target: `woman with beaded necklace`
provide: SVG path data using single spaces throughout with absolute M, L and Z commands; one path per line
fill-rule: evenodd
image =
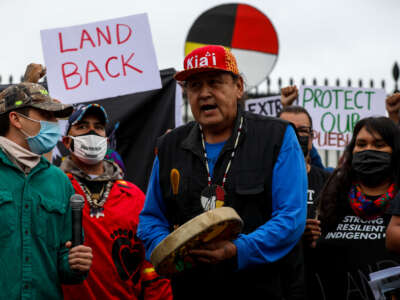
M 306 266 L 312 269 L 315 275 L 311 283 L 312 289 L 308 291 L 309 299 L 374 299 L 368 284 L 369 273 L 382 269 L 399 265 L 400 259 L 387 251 L 385 247 L 385 231 L 391 217 L 387 212 L 391 202 L 398 190 L 400 183 L 400 132 L 396 125 L 389 119 L 385 117 L 370 117 L 361 120 L 355 125 L 353 136 L 343 155 L 343 163 L 334 171 L 321 193 L 319 212 L 320 227 L 306 229 L 320 236 L 314 250 L 314 260 L 311 266 Z

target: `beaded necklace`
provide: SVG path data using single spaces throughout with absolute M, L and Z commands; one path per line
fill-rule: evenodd
M 225 192 L 224 188 L 228 173 L 230 169 L 232 161 L 235 155 L 241 132 L 243 123 L 243 117 L 241 117 L 240 124 L 237 131 L 237 135 L 233 149 L 223 177 L 221 185 L 212 184 L 212 180 L 209 168 L 204 135 L 201 125 L 199 126 L 201 135 L 203 149 L 204 155 L 204 159 L 207 172 L 207 179 L 208 183 L 201 193 L 200 199 L 204 210 L 207 211 L 219 207 L 223 206 L 225 198 Z
M 104 207 L 103 207 L 107 199 L 113 185 L 113 181 L 109 181 L 106 185 L 104 185 L 99 193 L 91 193 L 87 186 L 82 183 L 78 180 L 78 182 L 83 191 L 84 191 L 85 195 L 90 207 L 90 217 L 94 217 L 98 218 L 100 217 L 104 217 Z
M 353 184 L 350 190 L 349 195 L 350 204 L 354 212 L 360 217 L 370 220 L 376 219 L 378 217 L 386 210 L 390 201 L 394 197 L 396 193 L 394 184 L 390 185 L 386 193 L 382 194 L 379 198 L 375 200 L 367 199 L 361 190 L 360 186 L 357 184 Z

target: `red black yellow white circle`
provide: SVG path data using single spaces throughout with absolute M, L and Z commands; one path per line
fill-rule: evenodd
M 185 56 L 196 48 L 211 44 L 218 45 L 222 45 L 230 49 L 236 58 L 240 72 L 244 75 L 247 83 L 250 87 L 258 85 L 262 81 L 269 75 L 275 65 L 278 56 L 279 48 L 278 36 L 270 20 L 259 10 L 247 4 L 225 4 L 210 9 L 206 11 L 197 18 L 190 30 L 186 39 L 185 48 Z

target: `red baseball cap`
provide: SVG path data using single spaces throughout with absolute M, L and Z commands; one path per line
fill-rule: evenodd
M 239 75 L 239 73 L 235 57 L 233 55 L 230 50 L 222 46 L 218 45 L 208 45 L 196 49 L 191 52 L 185 57 L 184 62 L 184 70 L 176 73 L 174 77 L 177 81 L 184 81 L 190 76 L 197 73 L 213 70 L 218 70 L 230 72 L 234 74 Z

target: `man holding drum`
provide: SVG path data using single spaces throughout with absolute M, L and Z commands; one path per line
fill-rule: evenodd
M 147 192 L 145 205 L 140 217 L 138 235 L 145 244 L 148 259 L 156 246 L 175 228 L 208 210 L 223 206 L 234 208 L 244 222 L 243 231 L 234 241 L 224 240 L 205 244 L 199 249 L 190 250 L 190 256 L 198 263 L 196 267 L 186 269 L 172 278 L 173 289 L 175 299 L 224 299 L 245 297 L 249 299 L 284 299 L 283 289 L 288 287 L 279 276 L 281 258 L 288 254 L 299 240 L 304 230 L 306 212 L 307 180 L 304 159 L 293 126 L 282 120 L 256 115 L 243 111 L 239 102 L 244 92 L 244 85 L 233 54 L 222 46 L 204 46 L 193 51 L 184 59 L 184 70 L 175 74 L 175 79 L 182 83 L 188 98 L 195 121 L 171 131 L 159 139 L 158 150 Z

